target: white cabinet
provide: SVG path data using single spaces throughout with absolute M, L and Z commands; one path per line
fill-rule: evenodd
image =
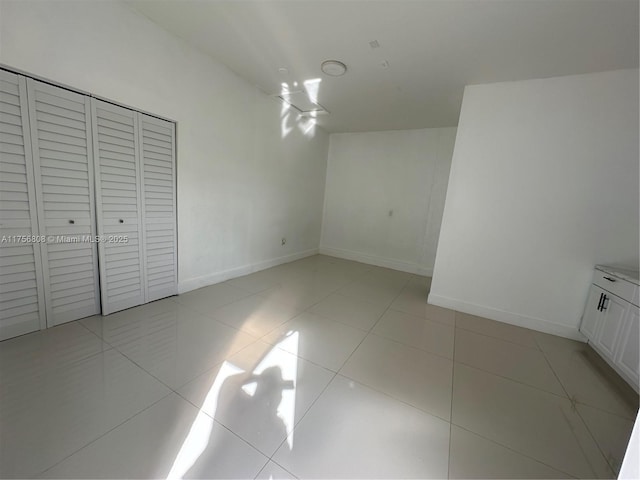
M 621 331 L 625 316 L 629 303 L 611 294 L 604 293 L 601 309 L 603 313 L 600 327 L 595 338 L 595 345 L 612 359 L 615 354 L 615 350 L 618 338 Z
M 620 343 L 615 360 L 616 365 L 630 378 L 638 380 L 640 373 L 640 316 L 638 307 L 632 305 L 627 312 L 621 337 Z
M 638 292 L 638 284 L 637 275 L 631 271 L 602 266 L 598 266 L 595 271 L 593 283 L 591 287 L 580 329 L 587 338 L 592 346 L 622 377 L 638 391 L 640 382 L 640 362 L 639 357 L 640 343 L 639 332 L 640 309 L 637 304 Z
M 597 329 L 601 322 L 601 319 L 603 315 L 600 310 L 600 306 L 602 302 L 605 291 L 593 284 L 590 289 L 589 295 L 581 324 L 580 330 L 587 338 L 592 339 L 596 338 Z

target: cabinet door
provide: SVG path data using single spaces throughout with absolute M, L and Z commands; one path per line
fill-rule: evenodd
M 93 164 L 92 154 L 89 97 L 36 81 L 27 79 L 28 95 L 39 227 L 41 235 L 46 235 L 48 241 L 41 243 L 47 317 L 48 327 L 100 313 L 97 248 L 93 240 L 96 234 L 95 220 Z
M 602 289 L 592 284 L 589 294 L 582 320 L 580 330 L 590 341 L 594 341 L 596 338 L 597 332 L 602 316 L 602 312 L 598 310 L 598 308 L 605 293 Z
M 45 327 L 44 289 L 42 279 L 40 251 L 38 244 L 31 241 L 14 241 L 13 236 L 35 236 L 39 234 L 38 228 L 30 134 L 29 129 L 26 80 L 22 77 L 0 70 L 0 237 L 5 240 L 0 242 L 0 340 L 34 331 Z
M 615 356 L 615 351 L 616 345 L 625 316 L 628 303 L 612 294 L 606 292 L 604 301 L 601 309 L 604 313 L 600 322 L 600 326 L 596 335 L 596 346 L 612 360 Z
M 640 321 L 639 308 L 633 305 L 629 305 L 625 319 L 615 361 L 616 365 L 625 373 L 634 384 L 637 392 L 640 381 L 640 357 L 639 353 L 640 347 Z
M 92 121 L 94 136 L 94 150 L 96 185 L 96 197 L 98 224 L 98 234 L 105 238 L 98 246 L 100 265 L 100 283 L 103 315 L 145 303 L 144 286 L 142 228 L 141 219 L 140 172 L 137 112 L 94 99 L 92 99 Z
M 175 135 L 173 123 L 139 113 L 139 122 L 141 145 L 142 191 L 146 286 L 146 302 L 177 294 L 177 263 L 176 206 L 175 145 Z

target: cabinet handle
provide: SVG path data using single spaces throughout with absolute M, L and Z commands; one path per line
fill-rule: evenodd
M 124 223 L 124 220 L 123 219 L 119 219 L 119 223 L 122 223 L 120 224 Z
M 69 222 L 69 224 L 75 224 L 75 221 L 72 219 L 70 219 Z
M 603 302 L 602 304 L 601 311 L 605 312 L 604 311 L 608 308 L 605 306 L 608 300 L 608 298 L 605 293 L 603 298 Z
M 601 311 L 601 306 L 602 308 L 604 294 L 602 293 L 601 293 L 599 301 L 597 308 L 598 311 Z
M 616 280 L 610 277 L 605 276 L 603 277 L 606 281 L 607 280 L 611 282 L 616 282 Z

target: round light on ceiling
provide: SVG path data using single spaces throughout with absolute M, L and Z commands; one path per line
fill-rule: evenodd
M 327 60 L 321 63 L 321 71 L 330 76 L 341 76 L 345 74 L 347 70 L 347 68 L 345 64 L 339 61 L 335 60 Z

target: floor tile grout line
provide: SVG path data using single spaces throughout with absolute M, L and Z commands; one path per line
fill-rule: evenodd
M 281 465 L 281 464 L 270 458 L 260 471 L 258 472 L 254 478 L 254 480 L 256 480 L 260 474 L 269 463 L 271 462 L 275 464 L 280 468 L 296 479 L 300 479 L 289 470 Z
M 134 360 L 118 347 L 113 345 L 103 339 L 102 341 L 106 344 L 110 346 L 113 350 L 117 352 L 134 365 L 160 383 L 172 392 L 177 393 L 174 388 L 173 388 L 161 379 Z M 192 379 L 185 383 L 189 383 Z M 180 388 L 185 385 L 181 385 Z
M 159 378 L 137 362 L 131 358 L 123 351 L 118 347 L 110 343 L 100 336 L 101 341 L 110 346 L 113 350 L 117 352 L 121 355 L 126 359 L 139 368 L 144 372 L 159 382 L 171 391 L 176 391 L 172 387 Z M 91 332 L 97 336 L 99 336 L 95 332 Z
M 230 428 L 206 412 L 202 411 L 208 416 L 219 425 L 223 427 L 264 456 L 268 458 L 267 462 L 263 466 L 257 473 L 256 475 L 260 473 L 265 466 L 271 461 L 275 463 L 286 471 L 290 473 L 287 469 L 283 467 L 274 460 L 272 458 L 278 450 L 287 439 L 287 436 L 283 440 L 277 447 L 273 454 L 269 456 L 263 452 L 256 446 L 252 444 L 249 440 L 245 439 L 235 432 Z M 304 358 L 281 349 L 282 351 L 307 362 L 311 363 L 320 368 L 332 374 L 331 378 L 318 395 L 318 396 L 306 410 L 302 416 L 294 425 L 294 429 L 303 418 L 317 400 L 335 377 L 337 373 L 323 366 Z M 207 374 L 211 370 L 221 365 L 226 360 L 223 360 L 211 368 L 172 391 L 174 393 L 192 405 L 200 411 L 202 407 L 201 407 L 182 395 L 178 390 L 180 390 L 188 384 L 202 376 Z M 253 343 L 244 347 L 233 355 L 237 354 L 261 340 L 257 340 Z M 279 348 L 277 346 L 272 347 Z
M 299 479 L 299 478 L 282 465 L 271 458 L 268 458 L 267 461 L 263 466 L 252 479 L 257 480 L 259 475 L 262 473 L 269 463 L 273 463 L 293 477 L 295 479 Z M 273 480 L 273 476 L 270 476 L 270 479 Z
M 509 378 L 483 369 L 460 362 L 454 362 L 472 369 L 510 381 L 523 386 L 531 388 L 540 392 L 555 396 L 563 400 L 569 400 L 571 403 L 571 399 L 567 393 L 562 383 L 559 383 L 565 392 L 566 397 L 555 393 L 550 392 L 514 379 Z M 608 466 L 610 466 L 609 462 L 596 441 L 591 432 L 577 410 L 576 410 L 577 414 L 592 438 L 598 449 L 603 455 L 606 461 Z M 588 465 L 593 470 L 589 457 L 586 455 L 581 445 L 572 429 L 571 430 L 578 446 L 583 453 Z M 555 371 L 552 370 L 555 376 Z M 545 355 L 545 360 L 547 360 Z
M 310 360 L 304 358 L 299 355 L 293 355 L 298 358 L 309 362 L 330 372 L 333 374 L 331 378 L 315 399 L 300 418 L 294 425 L 293 427 L 294 431 L 296 427 L 302 420 L 304 418 L 331 383 L 338 373 L 334 371 L 316 363 Z M 294 318 L 307 311 L 304 310 L 292 318 L 283 322 L 272 330 L 271 330 L 251 344 L 246 346 L 235 353 L 239 353 L 246 348 L 264 339 L 268 335 L 289 321 L 293 320 Z M 270 460 L 277 464 L 282 468 L 287 471 L 289 471 L 283 467 L 273 460 L 273 457 L 281 447 L 287 439 L 286 436 L 281 443 L 277 447 L 274 452 L 269 458 L 269 459 L 258 473 L 259 474 L 263 468 L 267 465 Z M 200 408 L 187 399 L 183 397 L 180 393 L 174 390 L 174 394 L 175 393 L 193 405 L 197 408 Z M 320 302 L 333 293 L 332 291 L 312 305 L 308 309 Z M 192 381 L 196 379 L 200 376 L 205 374 L 208 372 L 203 372 L 202 374 L 187 382 L 177 389 L 180 389 Z M 219 422 L 214 418 L 213 420 L 226 428 L 230 431 L 235 435 L 238 436 L 237 434 Z M 259 452 L 264 455 L 264 453 L 252 445 L 248 444 Z M 280 348 L 266 341 L 264 342 L 276 348 Z M 211 370 L 223 362 L 220 362 L 208 370 Z M 248 443 L 246 440 L 242 439 L 244 442 Z M 292 355 L 291 352 L 286 352 Z
M 541 393 L 551 395 L 558 398 L 563 400 L 567 400 L 571 401 L 570 396 L 564 396 L 560 394 L 551 392 L 540 388 L 509 377 L 504 376 L 491 371 L 487 370 L 465 363 L 457 361 L 454 361 L 454 364 L 458 364 L 468 368 L 490 375 L 494 376 L 506 381 L 512 382 L 518 385 L 532 389 Z
M 108 348 L 104 348 L 101 344 L 101 350 L 87 355 L 81 358 L 76 359 L 62 365 L 52 367 L 51 370 L 55 371 L 63 369 L 72 366 L 76 365 L 94 357 L 102 354 L 110 350 L 116 350 L 112 345 L 105 341 L 99 336 L 94 332 L 89 329 L 79 321 L 83 319 L 79 319 L 66 323 L 68 324 L 72 324 L 76 323 L 82 327 L 98 339 L 100 343 L 106 345 Z M 21 336 L 29 335 L 29 333 Z M 36 332 L 29 332 L 32 333 L 38 333 Z M 41 330 L 45 332 L 47 330 Z M 21 338 L 19 337 L 13 337 L 16 338 Z
M 541 352 L 548 366 L 554 375 L 556 379 L 565 393 L 565 397 L 552 392 L 550 392 L 514 379 L 509 378 L 483 369 L 478 367 L 467 364 L 463 362 L 455 361 L 454 359 L 454 373 L 455 371 L 455 363 L 467 366 L 467 367 L 487 373 L 504 379 L 510 381 L 532 388 L 536 390 L 556 396 L 562 399 L 571 401 L 571 399 L 563 384 L 557 376 L 556 372 L 552 367 L 544 351 L 540 348 L 539 344 L 534 335 L 533 334 L 533 339 L 539 349 L 536 350 Z M 572 429 L 573 434 L 576 442 L 583 454 L 591 470 L 596 473 L 592 466 L 590 461 L 588 457 L 583 450 L 581 445 Z M 589 432 L 594 442 L 598 447 L 602 454 L 603 453 L 600 448 L 595 439 L 586 425 L 586 424 L 582 418 L 576 410 L 576 412 L 583 423 Z M 610 466 L 608 461 L 605 456 L 606 464 Z M 452 416 L 451 422 L 453 426 L 454 423 Z M 559 468 L 553 467 L 556 470 L 561 471 Z M 539 462 L 544 463 L 539 461 L 532 457 L 529 457 Z M 454 341 L 454 350 L 455 348 L 455 339 Z M 452 396 L 452 404 L 453 402 L 453 394 Z M 477 434 L 475 431 L 471 433 Z M 481 437 L 485 438 L 484 436 L 480 435 Z M 513 343 L 512 341 L 507 343 Z M 490 338 L 495 338 L 494 336 Z M 519 453 L 524 454 L 520 452 Z
M 204 414 L 216 424 L 226 430 L 241 441 L 250 447 L 258 453 L 268 459 L 263 466 L 257 471 L 256 475 L 260 473 L 263 468 L 267 465 L 270 460 L 269 456 L 264 453 L 257 447 L 234 431 L 229 427 L 220 421 L 215 418 L 215 411 L 213 416 L 207 412 L 177 391 L 171 393 L 173 393 L 193 407 L 200 413 Z
M 313 401 L 302 415 L 296 423 L 295 421 L 292 430 L 292 434 L 297 427 L 307 415 L 313 407 L 322 396 L 338 374 L 334 372 L 333 376 L 331 378 Z M 268 459 L 277 463 L 273 458 L 277 453 L 285 442 L 288 440 L 286 436 L 278 445 L 273 454 Z
M 447 423 L 452 423 L 448 419 L 435 413 L 429 412 L 420 407 L 414 405 L 387 392 L 383 391 L 360 380 L 351 377 L 343 373 L 337 373 L 336 375 L 341 377 L 347 380 L 360 384 L 360 385 L 376 392 L 377 393 L 389 398 L 390 399 L 396 401 L 421 413 L 438 419 Z
M 139 411 L 128 417 L 123 421 L 116 425 L 68 455 L 63 458 L 54 464 L 39 472 L 37 475 L 41 476 L 48 471 L 54 468 L 72 456 L 96 442 L 105 436 L 134 418 L 139 415 L 151 408 L 176 392 L 170 391 L 158 399 L 150 404 Z
M 269 463 L 271 460 L 267 458 L 266 462 L 264 463 L 253 477 L 253 480 L 257 480 L 258 477 Z
M 497 441 L 482 434 L 472 430 L 467 427 L 458 424 L 454 422 L 451 422 L 452 427 L 454 426 L 479 437 L 493 444 L 498 446 L 529 459 L 541 464 L 547 467 L 557 471 L 565 474 L 572 478 L 576 478 L 575 476 L 565 471 L 560 468 L 550 465 L 541 460 L 534 457 L 524 452 L 519 451 L 508 445 L 503 444 Z
M 493 339 L 502 341 L 507 343 L 543 353 L 541 349 L 537 347 L 537 342 L 535 347 L 533 347 L 516 342 L 500 337 L 480 332 L 467 328 L 459 326 L 456 321 L 456 328 L 479 335 L 485 337 Z M 514 325 L 504 324 L 520 328 L 525 328 L 523 327 L 518 327 Z M 534 334 L 532 335 L 534 342 L 536 342 Z M 464 313 L 462 312 L 456 311 L 456 313 Z
M 599 411 L 625 420 L 634 421 L 638 412 L 638 409 L 635 409 L 633 416 L 626 416 L 620 413 L 607 410 L 599 406 L 594 405 L 581 401 L 574 399 L 575 403 L 579 405 L 583 405 L 597 410 Z M 546 361 L 554 375 L 567 395 L 567 398 L 572 399 L 564 384 L 561 380 L 546 354 L 544 351 L 543 353 Z
M 394 400 L 414 409 L 425 415 L 428 415 L 443 421 L 449 423 L 451 421 L 435 413 L 426 411 L 422 408 L 412 404 L 400 398 L 396 397 L 391 394 L 369 384 L 355 378 L 351 377 L 347 374 L 338 372 L 337 375 L 350 381 L 358 383 L 363 386 L 393 400 Z
M 358 330 L 362 332 L 368 332 L 367 330 L 361 329 L 327 317 L 310 311 L 309 310 L 325 300 L 330 296 L 336 293 L 338 290 L 333 290 L 325 296 L 319 299 L 319 300 L 289 319 L 284 321 L 275 327 L 259 338 L 260 340 L 264 340 L 265 342 L 275 346 L 275 345 L 263 339 L 273 333 L 280 328 L 285 324 L 295 319 L 305 313 L 313 314 L 330 321 L 338 324 L 352 328 Z M 308 361 L 312 361 L 303 357 L 299 357 Z M 329 370 L 333 371 L 333 370 L 323 367 Z M 338 287 L 339 289 L 343 287 Z M 358 281 L 354 280 L 353 282 Z
M 584 457 L 588 466 L 595 475 L 598 476 L 598 474 L 592 462 L 592 458 L 588 455 L 579 439 L 575 431 L 565 413 L 561 408 L 561 412 L 567 423 L 569 424 L 570 430 L 578 446 Z M 592 440 L 598 450 L 602 455 L 605 461 L 605 465 L 609 468 L 611 474 L 614 472 L 614 468 L 611 465 L 607 457 L 605 456 L 590 430 L 582 418 L 576 408 L 575 410 L 579 421 L 583 424 Z
M 580 403 L 576 399 L 571 397 L 568 391 L 547 356 L 546 352 L 541 349 L 546 362 L 566 394 L 572 405 L 572 409 L 574 410 L 578 417 L 585 427 L 591 438 L 602 455 L 612 472 L 616 475 L 616 469 L 614 465 L 612 465 L 609 459 L 601 447 L 595 436 L 579 411 L 576 404 Z M 594 470 L 594 474 L 597 474 L 591 465 L 587 455 L 585 454 L 590 467 Z M 539 345 L 538 340 L 534 337 L 535 342 Z M 609 413 L 600 409 L 598 409 L 606 413 Z
M 371 333 L 372 335 L 373 330 L 384 316 L 387 312 L 389 310 L 390 306 L 400 294 L 408 282 L 408 278 L 403 285 L 402 289 L 396 295 L 384 311 L 378 318 L 368 331 L 367 333 L 353 350 L 337 371 L 337 373 L 341 373 L 340 372 L 352 357 L 365 340 Z
M 332 384 L 335 379 L 339 374 L 339 372 L 345 364 L 346 364 L 353 354 L 359 347 L 362 343 L 368 336 L 368 332 L 359 343 L 353 350 L 349 356 L 338 370 L 338 372 L 333 372 L 335 373 L 319 394 L 310 405 L 304 413 L 300 418 L 294 425 L 292 431 L 294 431 L 300 423 L 307 415 L 313 407 L 322 396 L 330 385 Z M 286 437 L 278 446 L 273 454 L 270 458 L 270 460 L 276 462 L 272 459 L 280 449 L 286 440 Z M 380 318 L 386 313 L 386 309 L 380 317 Z M 343 375 L 339 375 L 344 378 L 348 378 Z M 301 359 L 302 357 L 297 356 Z M 358 383 L 362 383 L 357 381 L 356 381 Z M 421 411 L 420 409 L 417 410 Z
M 285 323 L 292 320 L 301 314 L 308 311 L 308 310 L 324 300 L 331 295 L 338 293 L 338 291 L 346 286 L 354 283 L 359 281 L 360 277 L 364 276 L 366 272 L 361 272 L 363 273 L 357 275 L 357 278 L 349 281 L 343 285 L 337 287 L 329 292 L 317 301 L 309 306 L 293 317 L 283 322 L 276 327 L 257 339 L 262 339 L 266 336 L 270 334 Z M 201 311 L 183 303 L 177 300 L 178 294 L 175 299 L 171 299 L 181 306 L 186 308 L 194 312 L 204 316 L 224 325 L 246 333 L 249 333 L 233 326 L 227 324 L 216 318 L 212 315 Z M 221 305 L 215 309 L 222 308 L 241 301 L 254 296 L 260 296 L 260 292 L 250 294 L 233 301 Z M 283 282 L 280 279 L 274 286 L 261 290 L 262 293 L 267 290 L 276 286 L 282 286 Z M 403 285 L 403 286 L 398 294 L 391 303 L 395 300 L 400 293 L 406 286 L 409 282 L 411 278 L 408 278 Z M 228 282 L 234 279 L 229 279 L 222 282 L 208 286 L 202 287 L 200 288 L 205 288 L 217 285 Z M 247 292 L 249 291 L 240 287 L 234 287 Z M 286 302 L 276 302 L 284 305 Z M 286 263 L 291 263 L 296 261 L 288 262 Z M 336 321 L 338 323 L 342 322 Z M 234 285 L 228 284 L 232 286 Z
M 429 350 L 412 345 L 406 343 L 399 340 L 395 339 L 374 331 L 367 332 L 368 333 L 379 338 L 383 339 L 402 346 L 412 350 L 416 350 L 422 352 L 442 358 L 453 362 L 454 361 L 453 357 L 449 357 Z
M 402 310 L 392 305 L 389 308 L 389 310 L 424 320 L 441 325 L 451 326 L 455 328 L 455 322 L 453 323 L 436 320 L 425 315 L 424 316 Z M 454 309 L 450 311 L 455 312 Z

